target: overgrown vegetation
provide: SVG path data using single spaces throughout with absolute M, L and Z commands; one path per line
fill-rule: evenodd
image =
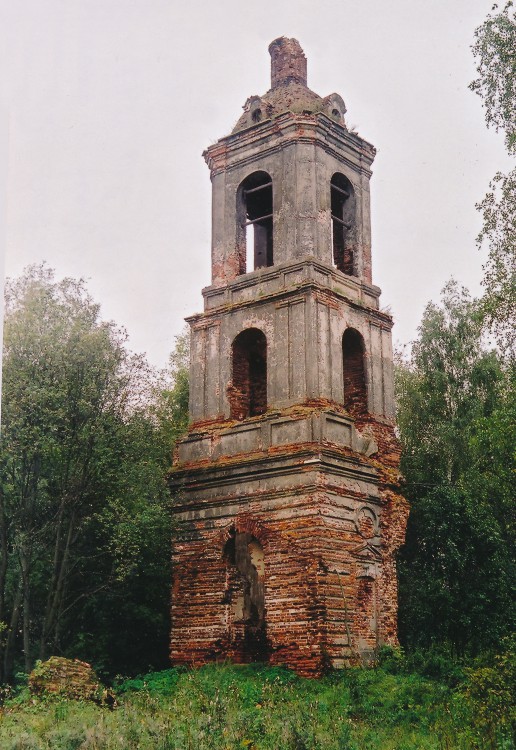
M 23 702 L 19 698 L 7 702 L 0 723 L 0 746 L 6 750 L 129 749 L 152 750 L 226 750 L 240 748 L 255 750 L 450 750 L 512 748 L 510 731 L 514 726 L 514 712 L 498 703 L 485 703 L 485 695 L 496 695 L 500 685 L 491 685 L 479 700 L 476 691 L 479 682 L 456 675 L 446 683 L 415 671 L 402 655 L 391 650 L 384 653 L 384 665 L 374 670 L 351 669 L 316 680 L 303 679 L 284 669 L 253 665 L 239 667 L 214 665 L 192 672 L 176 669 L 146 675 L 117 685 L 119 706 L 113 712 L 90 704 L 59 700 Z M 501 670 L 502 690 L 512 690 L 507 678 Z
M 487 649 L 496 648 L 514 627 L 515 535 L 513 505 L 516 492 L 514 453 L 516 442 L 516 402 L 510 365 L 495 351 L 485 345 L 479 305 L 453 282 L 444 289 L 441 305 L 428 304 L 409 358 L 398 361 L 397 374 L 398 421 L 403 448 L 402 471 L 406 480 L 404 491 L 411 505 L 406 541 L 399 558 L 400 592 L 400 635 L 406 646 L 428 647 L 435 643 L 447 645 L 451 653 L 475 655 Z
M 187 386 L 182 363 L 186 355 L 182 341 L 168 376 L 152 371 L 143 358 L 131 355 L 125 347 L 126 334 L 112 323 L 100 321 L 99 308 L 88 295 L 81 281 L 54 279 L 53 272 L 44 266 L 29 268 L 21 278 L 7 284 L 4 339 L 2 431 L 0 446 L 0 682 L 11 679 L 16 670 L 30 671 L 35 659 L 57 653 L 91 660 L 103 675 L 127 670 L 128 655 L 135 671 L 167 665 L 169 617 L 170 500 L 165 481 L 174 437 L 183 429 L 186 412 Z
M 501 349 L 514 360 L 516 351 L 514 331 L 516 327 L 516 170 L 514 166 L 507 174 L 497 171 L 489 187 L 489 191 L 477 207 L 482 214 L 483 225 L 477 239 L 478 246 L 482 249 L 487 248 L 487 260 L 484 266 L 484 276 L 483 283 L 485 291 L 482 301 L 482 309 L 486 323 L 495 336 Z M 495 4 L 483 24 L 476 29 L 473 51 L 476 60 L 478 77 L 470 85 L 470 89 L 482 98 L 487 126 L 504 133 L 506 150 L 510 156 L 516 156 L 516 16 L 513 1 L 509 0 L 501 9 Z

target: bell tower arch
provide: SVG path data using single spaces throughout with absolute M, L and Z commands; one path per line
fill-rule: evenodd
M 346 107 L 341 97 L 335 93 L 322 99 L 306 86 L 306 58 L 297 40 L 281 38 L 271 43 L 271 88 L 263 97 L 253 96 L 246 101 L 243 113 L 231 134 L 206 150 L 204 155 L 210 169 L 212 182 L 212 281 L 214 286 L 220 286 L 246 272 L 242 249 L 245 211 L 235 211 L 235 199 L 242 204 L 242 193 L 249 196 L 251 204 L 263 202 L 271 209 L 269 217 L 276 249 L 274 265 L 309 256 L 336 267 L 344 273 L 371 282 L 371 244 L 369 183 L 375 150 L 369 143 L 346 129 L 344 117 Z M 269 182 L 269 190 L 252 194 L 240 187 L 248 180 L 259 180 L 259 174 Z M 334 249 L 344 234 L 348 239 L 342 241 L 354 260 L 351 267 L 340 260 L 339 251 Z M 269 262 L 254 267 L 273 264 Z
M 245 661 L 259 658 L 286 664 L 305 674 L 317 674 L 329 660 L 335 667 L 369 657 L 381 643 L 396 643 L 396 586 L 395 553 L 403 539 L 408 509 L 397 488 L 399 445 L 395 435 L 391 336 L 392 318 L 379 309 L 380 289 L 371 282 L 370 187 L 375 148 L 346 126 L 344 100 L 336 93 L 322 98 L 307 87 L 307 60 L 297 40 L 282 37 L 271 42 L 271 88 L 262 96 L 250 96 L 232 132 L 204 151 L 212 182 L 212 282 L 203 292 L 204 311 L 187 319 L 191 327 L 190 424 L 188 434 L 178 443 L 170 478 L 178 531 L 174 547 L 171 654 L 174 663 L 199 663 L 219 657 Z

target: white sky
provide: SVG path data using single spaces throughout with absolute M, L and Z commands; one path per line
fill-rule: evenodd
M 102 304 L 102 315 L 128 328 L 132 350 L 146 351 L 153 364 L 164 365 L 186 315 L 202 310 L 201 288 L 209 283 L 211 184 L 201 151 L 231 130 L 248 95 L 264 93 L 270 86 L 269 42 L 281 35 L 298 38 L 308 58 L 308 86 L 321 95 L 339 92 L 347 104 L 347 123 L 379 149 L 373 168 L 373 279 L 383 290 L 381 305 L 393 308 L 395 341 L 406 342 L 413 338 L 427 300 L 437 299 L 441 288 L 452 275 L 478 294 L 483 258 L 474 245 L 481 220 L 473 205 L 482 198 L 495 171 L 508 168 L 501 135 L 486 130 L 481 100 L 466 88 L 476 74 L 470 49 L 474 31 L 490 10 L 493 0 L 262 0 L 252 3 L 234 0 L 0 0 L 0 92 L 2 99 L 0 131 L 5 147 L 0 149 L 0 196 L 7 185 L 7 205 L 0 209 L 0 248 L 5 243 L 5 271 L 16 277 L 27 264 L 45 260 L 61 276 L 85 277 L 92 296 Z

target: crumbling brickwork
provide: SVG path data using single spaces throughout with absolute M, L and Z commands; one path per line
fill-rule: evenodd
M 342 666 L 372 656 L 379 643 L 397 644 L 395 554 L 402 541 L 407 517 L 407 504 L 393 488 L 397 477 L 396 468 L 383 463 L 380 450 L 368 457 L 325 440 L 323 444 L 299 443 L 283 447 L 273 446 L 259 455 L 243 454 L 223 457 L 215 463 L 182 465 L 184 497 L 180 501 L 181 533 L 175 545 L 172 657 L 175 663 L 200 664 L 220 657 L 242 662 L 258 659 L 287 665 L 306 675 L 318 675 L 326 665 Z M 387 461 L 393 461 L 391 451 L 397 447 L 391 426 L 375 424 L 374 437 L 385 445 Z M 244 564 L 233 565 L 234 553 L 227 548 L 232 538 L 248 545 Z M 250 544 L 257 544 L 263 555 L 259 566 L 253 565 Z M 212 487 L 216 482 L 223 485 L 214 497 Z M 210 431 L 215 440 L 218 429 L 212 425 Z M 306 412 L 318 411 L 308 406 Z
M 275 88 L 281 85 L 286 85 L 290 83 L 296 83 L 306 86 L 307 82 L 307 62 L 303 51 L 299 43 L 296 39 L 287 39 L 282 37 L 273 41 L 269 46 L 269 50 L 271 57 L 271 88 Z
M 290 666 L 303 675 L 318 675 L 328 666 L 340 667 L 373 658 L 379 644 L 397 644 L 396 554 L 404 538 L 408 507 L 399 490 L 400 447 L 395 435 L 391 335 L 392 319 L 378 308 L 380 291 L 371 281 L 369 178 L 375 148 L 345 128 L 345 104 L 336 93 L 323 99 L 306 87 L 306 59 L 297 41 L 281 38 L 270 44 L 272 89 L 262 97 L 250 97 L 232 134 L 210 147 L 206 154 L 213 182 L 213 285 L 204 290 L 205 312 L 191 317 L 190 429 L 176 447 L 170 481 L 176 519 L 173 564 L 171 660 L 177 664 L 199 664 L 227 657 L 237 662 L 260 660 Z M 245 269 L 245 225 L 258 220 L 267 229 L 270 253 L 261 252 L 262 240 L 255 242 L 255 269 Z
M 228 387 L 228 395 L 230 402 L 230 409 L 232 418 L 239 420 L 259 415 L 265 412 L 267 408 L 267 364 L 266 339 L 263 333 L 256 329 L 247 329 L 237 336 L 232 347 L 232 380 Z
M 355 417 L 367 412 L 367 399 L 366 384 L 364 362 L 364 344 L 361 335 L 353 329 L 349 328 L 344 332 L 343 339 L 343 359 L 344 381 L 344 407 Z

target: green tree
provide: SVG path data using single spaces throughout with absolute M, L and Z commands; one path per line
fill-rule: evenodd
M 86 658 L 108 671 L 137 670 L 167 664 L 170 538 L 169 497 L 165 477 L 170 461 L 170 434 L 176 435 L 161 404 L 170 399 L 163 378 L 151 370 L 143 359 L 127 352 L 125 332 L 100 319 L 99 308 L 87 294 L 83 282 L 66 279 L 57 283 L 52 271 L 42 266 L 30 268 L 20 279 L 7 283 L 4 343 L 3 421 L 0 448 L 0 620 L 2 628 L 0 676 L 9 676 L 23 655 L 23 668 L 29 670 L 35 658 L 58 652 Z M 180 401 L 173 416 L 184 421 Z M 175 382 L 167 389 L 174 394 Z
M 508 174 L 497 173 L 490 184 L 490 190 L 477 207 L 483 214 L 483 226 L 477 240 L 479 247 L 487 246 L 488 254 L 485 266 L 483 310 L 487 322 L 502 347 L 511 357 L 515 357 L 514 338 L 516 299 L 516 170 L 512 169 Z M 512 2 L 507 2 L 501 11 L 496 4 L 484 23 L 476 29 L 473 50 L 477 63 L 478 78 L 470 84 L 470 88 L 483 99 L 487 126 L 504 132 L 507 151 L 511 155 L 516 154 L 516 20 Z
M 475 40 L 472 49 L 477 61 L 478 78 L 470 84 L 470 89 L 476 93 L 483 99 L 487 126 L 504 131 L 507 150 L 511 153 L 516 153 L 516 18 L 513 8 L 513 1 L 505 3 L 501 11 L 495 3 L 492 8 L 493 13 L 488 15 L 485 21 L 475 30 Z
M 402 470 L 406 480 L 406 494 L 411 504 L 406 543 L 400 555 L 400 627 L 403 640 L 410 645 L 428 645 L 433 642 L 447 642 L 458 651 L 477 651 L 497 643 L 510 629 L 513 610 L 511 596 L 515 570 L 512 552 L 514 527 L 511 523 L 511 504 L 514 493 L 514 395 L 509 376 L 496 352 L 488 350 L 483 341 L 479 305 L 452 281 L 444 290 L 441 304 L 427 306 L 410 358 L 398 363 L 396 379 L 399 425 L 403 447 Z
M 185 330 L 181 335 L 176 336 L 174 348 L 170 356 L 168 368 L 163 375 L 155 390 L 154 411 L 155 418 L 160 427 L 160 433 L 165 451 L 173 446 L 179 437 L 185 434 L 188 426 L 189 390 L 189 360 L 190 356 L 189 331 Z
M 150 390 L 151 397 L 146 414 L 128 424 L 119 463 L 129 469 L 96 518 L 96 549 L 109 548 L 110 554 L 104 564 L 112 566 L 112 581 L 108 589 L 95 592 L 80 613 L 80 621 L 73 640 L 74 652 L 93 660 L 98 668 L 110 674 L 129 674 L 168 666 L 170 583 L 171 530 L 169 508 L 170 500 L 165 478 L 170 467 L 174 442 L 185 432 L 188 422 L 188 370 L 189 350 L 187 336 L 176 337 L 176 345 L 170 357 L 169 368 L 155 379 Z

